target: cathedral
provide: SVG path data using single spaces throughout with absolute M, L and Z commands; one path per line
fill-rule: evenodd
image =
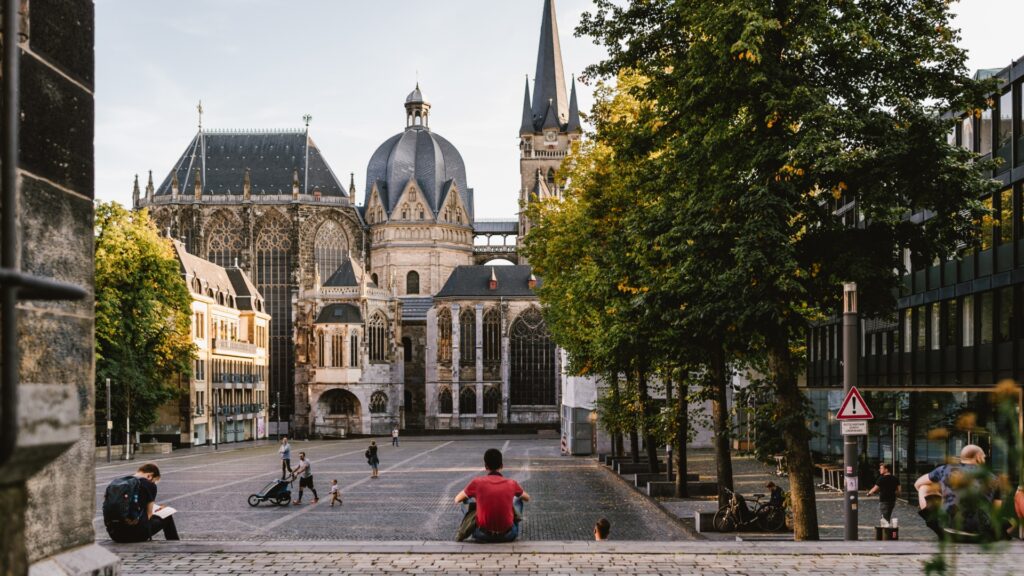
M 520 215 L 503 220 L 476 221 L 470 175 L 456 146 L 436 132 L 430 121 L 431 104 L 418 85 L 404 99 L 404 129 L 383 141 L 368 160 L 360 205 L 354 173 L 344 185 L 305 130 L 199 130 L 163 181 L 155 187 L 151 172 L 144 192 L 136 181 L 132 199 L 135 209 L 147 208 L 160 230 L 179 241 L 185 250 L 223 267 L 241 268 L 254 280 L 270 316 L 268 384 L 272 421 L 279 415 L 297 435 L 333 437 L 386 433 L 395 428 L 427 430 L 558 427 L 563 395 L 562 355 L 549 336 L 534 290 L 542 283 L 506 239 L 522 240 L 530 225 L 521 210 L 533 199 L 560 196 L 554 175 L 582 132 L 573 79 L 568 91 L 561 56 L 554 0 L 544 2 L 533 94 L 527 81 L 520 129 Z M 208 385 L 215 390 L 222 380 L 211 372 Z

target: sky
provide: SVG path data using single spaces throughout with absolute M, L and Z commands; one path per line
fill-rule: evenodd
M 202 100 L 204 129 L 302 128 L 302 115 L 311 114 L 310 135 L 343 185 L 354 172 L 359 204 L 363 199 L 366 165 L 375 148 L 405 127 L 404 99 L 418 82 L 431 105 L 431 129 L 455 144 L 466 164 L 468 185 L 475 190 L 476 218 L 511 218 L 516 214 L 519 183 L 518 138 L 525 76 L 533 77 L 544 0 L 96 0 L 96 198 L 130 204 L 133 175 L 139 174 L 143 184 L 150 169 L 158 186 L 197 131 L 197 103 Z M 1024 15 L 1022 0 L 963 0 L 953 6 L 971 69 L 1004 67 L 1024 53 L 1018 30 Z M 606 54 L 588 38 L 575 38 L 574 30 L 591 0 L 556 0 L 566 81 Z M 580 110 L 591 109 L 592 87 L 577 83 Z

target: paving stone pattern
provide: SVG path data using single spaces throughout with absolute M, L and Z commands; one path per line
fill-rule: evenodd
M 617 553 L 546 553 L 524 554 L 490 553 L 463 554 L 429 553 L 208 553 L 174 554 L 141 552 L 123 554 L 123 573 L 138 575 L 161 574 L 285 574 L 293 576 L 310 575 L 419 574 L 500 575 L 506 576 L 615 574 L 628 575 L 652 575 L 685 574 L 717 576 L 748 575 L 838 575 L 905 576 L 924 573 L 924 565 L 931 557 L 925 554 L 886 556 L 866 554 L 777 554 Z M 954 574 L 996 576 L 1014 574 L 1020 555 L 965 554 L 958 557 Z
M 220 453 L 198 450 L 157 460 L 163 474 L 157 501 L 177 508 L 176 523 L 183 539 L 228 541 L 295 540 L 412 540 L 451 541 L 462 516 L 452 499 L 475 476 L 482 474 L 482 453 L 492 446 L 505 452 L 506 475 L 519 481 L 534 499 L 526 505 L 521 541 L 591 540 L 593 523 L 602 515 L 610 519 L 615 534 L 630 535 L 631 539 L 655 541 L 687 540 L 694 537 L 658 507 L 599 468 L 593 459 L 561 457 L 557 440 L 526 436 L 490 437 L 404 438 L 399 448 L 380 441 L 381 478 L 371 479 L 363 454 L 368 442 L 364 440 L 297 442 L 292 443 L 293 466 L 302 450 L 308 452 L 321 501 L 313 506 L 308 491 L 301 506 L 278 507 L 266 504 L 252 509 L 245 500 L 280 473 L 276 444 L 268 444 Z M 99 540 L 107 539 L 100 514 L 103 492 L 109 481 L 136 469 L 139 462 L 97 465 L 95 526 Z M 339 479 L 345 505 L 330 508 L 328 495 L 331 478 Z

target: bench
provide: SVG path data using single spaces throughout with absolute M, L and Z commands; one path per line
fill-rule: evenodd
M 639 463 L 617 461 L 615 465 L 615 470 L 618 474 L 623 475 L 642 473 L 650 473 L 650 464 L 646 461 L 642 461 Z M 664 462 L 658 462 L 658 469 L 663 472 L 666 470 L 666 466 Z
M 670 481 L 666 474 L 654 474 L 647 472 L 642 473 L 636 473 L 634 482 L 636 487 L 641 489 L 645 488 L 648 482 L 653 481 Z M 690 482 L 695 482 L 699 481 L 699 474 L 688 474 L 686 479 Z
M 687 489 L 689 497 L 700 496 L 712 496 L 717 495 L 718 491 L 717 483 L 712 481 L 697 481 L 695 482 L 687 481 Z M 659 481 L 649 481 L 646 485 L 646 492 L 648 496 L 655 497 L 675 497 L 675 482 Z

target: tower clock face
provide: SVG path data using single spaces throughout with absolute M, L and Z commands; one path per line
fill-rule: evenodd
M 544 138 L 546 142 L 554 142 L 557 138 L 557 133 L 553 131 L 548 131 L 544 133 Z

